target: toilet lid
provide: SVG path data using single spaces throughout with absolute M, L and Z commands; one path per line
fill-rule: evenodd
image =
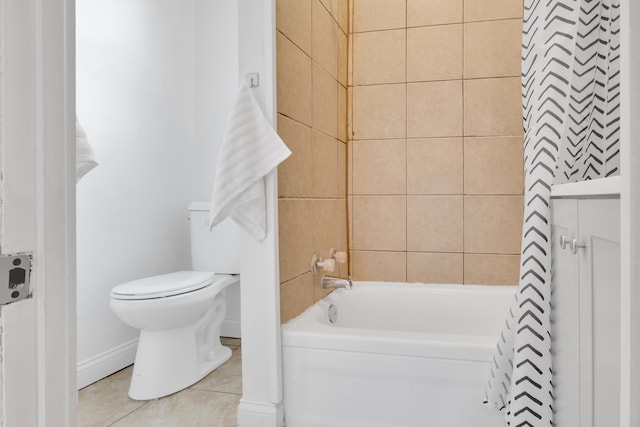
M 173 273 L 150 277 L 121 284 L 113 288 L 111 293 L 113 298 L 120 299 L 144 299 L 159 298 L 177 295 L 197 290 L 212 284 L 214 273 L 209 272 L 191 271 L 181 271 Z

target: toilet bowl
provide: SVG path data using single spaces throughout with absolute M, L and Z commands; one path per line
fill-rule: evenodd
M 117 285 L 112 289 L 110 303 L 111 310 L 126 324 L 140 330 L 140 334 L 128 396 L 136 400 L 147 400 L 159 398 L 179 391 L 197 382 L 231 357 L 231 350 L 220 343 L 220 329 L 225 317 L 226 307 L 225 295 L 228 287 L 239 287 L 240 254 L 239 237 L 240 229 L 231 221 L 225 221 L 210 232 L 208 218 L 210 207 L 209 203 L 192 203 L 189 207 L 191 254 L 193 271 L 182 271 L 149 277 Z
M 225 291 L 227 287 L 239 281 L 239 276 L 193 271 L 182 271 L 174 273 L 151 277 L 118 285 L 112 289 L 110 305 L 114 313 L 126 324 L 140 330 L 140 334 L 129 392 L 129 397 L 136 400 L 147 400 L 159 398 L 179 391 L 197 382 L 231 357 L 231 350 L 220 343 L 220 329 L 225 313 Z

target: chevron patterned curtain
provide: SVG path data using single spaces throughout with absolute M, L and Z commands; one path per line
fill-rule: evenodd
M 511 308 L 495 352 L 485 403 L 505 412 L 507 426 L 553 426 L 553 394 L 550 323 L 551 272 L 550 243 L 550 193 L 552 184 L 601 178 L 619 174 L 619 61 L 620 0 L 525 0 L 523 32 L 522 69 L 523 108 L 525 132 L 525 198 L 520 280 L 515 302 Z

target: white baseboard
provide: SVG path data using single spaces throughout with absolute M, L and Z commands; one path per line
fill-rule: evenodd
M 233 320 L 225 319 L 221 326 L 221 331 L 220 335 L 224 337 L 237 338 L 241 338 L 241 322 L 238 320 Z
M 249 401 L 241 399 L 238 407 L 237 418 L 237 427 L 284 427 L 284 411 L 283 402 L 275 403 L 269 403 L 253 401 Z
M 134 363 L 138 341 L 137 338 L 133 340 L 86 360 L 79 362 L 77 370 L 77 385 L 78 389 L 85 387 Z
M 137 337 L 136 339 L 109 350 L 98 355 L 78 363 L 77 372 L 77 388 L 81 389 L 134 363 L 138 341 Z M 237 320 L 224 320 L 221 329 L 221 336 L 233 338 L 241 338 L 241 322 Z

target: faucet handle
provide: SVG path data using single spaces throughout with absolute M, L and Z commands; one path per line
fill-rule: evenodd
M 335 253 L 335 259 L 337 263 L 342 264 L 346 263 L 348 259 L 348 257 L 347 252 L 341 251 Z
M 333 272 L 335 269 L 335 258 L 328 258 L 323 261 L 318 255 L 314 255 L 311 262 L 311 270 L 314 275 L 317 275 L 319 269 L 322 269 L 328 272 Z
M 336 260 L 331 258 L 327 259 L 325 259 L 322 264 L 323 264 L 323 269 L 328 272 L 334 272 L 335 270 Z

